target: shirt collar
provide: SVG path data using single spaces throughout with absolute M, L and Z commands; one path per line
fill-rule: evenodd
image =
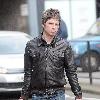
M 45 45 L 47 45 L 46 41 L 42 38 L 42 32 L 39 36 L 38 42 L 38 46 Z M 58 35 L 56 35 L 53 39 L 51 43 L 49 44 L 53 47 L 55 47 L 55 45 Z

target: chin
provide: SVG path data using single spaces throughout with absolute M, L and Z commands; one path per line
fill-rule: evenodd
M 52 37 L 53 37 L 57 34 L 51 34 L 53 35 L 49 35 Z
M 55 36 L 56 34 L 57 33 L 52 33 L 51 36 Z

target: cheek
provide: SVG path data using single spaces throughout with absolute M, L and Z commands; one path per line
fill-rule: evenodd
M 49 26 L 46 26 L 45 29 L 49 31 L 53 28 Z
M 58 24 L 57 28 L 59 29 L 60 26 Z
M 44 27 L 44 29 L 46 32 L 50 32 L 51 30 L 51 28 L 49 27 Z
M 56 27 L 56 31 L 60 30 L 59 29 L 59 27 Z

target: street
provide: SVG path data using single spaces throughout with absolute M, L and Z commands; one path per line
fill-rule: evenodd
M 3 94 L 1 95 L 0 93 L 0 100 L 18 100 L 18 99 L 20 95 L 21 94 Z M 100 100 L 100 95 L 96 94 L 87 93 L 83 93 L 83 99 L 81 100 Z M 66 100 L 74 100 L 74 96 L 72 92 L 70 90 L 66 90 Z M 32 98 L 28 99 L 31 100 L 31 99 Z
M 83 92 L 83 96 L 82 100 L 100 100 L 100 95 L 98 94 L 86 93 Z M 67 92 L 66 90 L 66 100 L 68 99 L 69 100 L 74 100 L 74 96 L 72 92 L 68 90 Z

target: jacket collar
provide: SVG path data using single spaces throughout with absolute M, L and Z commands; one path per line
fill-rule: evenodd
M 45 45 L 47 45 L 46 41 L 42 38 L 42 32 L 39 36 L 38 41 L 38 46 Z M 55 47 L 56 42 L 58 37 L 58 35 L 56 35 L 53 39 L 51 43 L 49 44 L 53 47 Z

